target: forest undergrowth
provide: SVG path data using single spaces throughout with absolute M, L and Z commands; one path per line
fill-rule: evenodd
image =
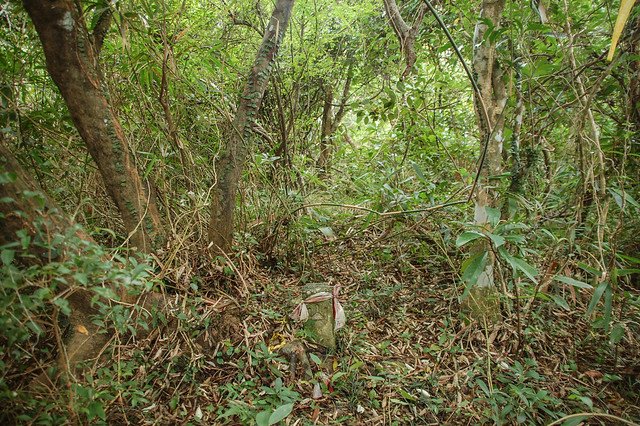
M 115 424 L 272 424 L 286 418 L 286 424 L 543 424 L 562 419 L 562 424 L 615 424 L 622 419 L 640 419 L 639 335 L 629 332 L 614 346 L 605 332 L 593 328 L 584 314 L 590 301 L 566 286 L 560 290 L 571 303 L 569 310 L 549 301 L 523 297 L 518 313 L 504 302 L 500 324 L 479 324 L 462 315 L 458 301 L 463 291 L 453 244 L 446 242 L 446 228 L 436 226 L 437 217 L 420 220 L 396 220 L 355 233 L 349 226 L 333 226 L 337 236 L 317 238 L 304 259 L 280 252 L 277 260 L 245 253 L 206 274 L 184 276 L 189 265 L 162 271 L 164 285 L 155 280 L 170 309 L 151 313 L 151 333 L 116 332 L 107 352 L 63 392 L 58 388 L 34 390 L 25 380 L 33 380 L 29 373 L 43 365 L 8 365 L 15 375 L 13 405 L 4 414 L 6 420 L 52 424 L 74 421 Z M 338 334 L 338 350 L 328 354 L 313 345 L 302 350 L 302 365 L 285 349 L 307 337 L 290 315 L 300 299 L 301 284 L 321 280 L 341 287 L 340 295 L 348 323 Z M 31 364 L 56 351 L 56 342 L 30 339 L 22 348 Z M 618 321 L 634 323 L 638 316 L 638 306 L 622 310 Z M 193 263 L 190 267 L 201 272 L 206 269 Z M 43 329 L 54 326 L 43 320 Z
M 618 14 L 612 2 L 507 2 L 503 0 L 432 2 L 425 0 L 242 0 L 215 2 L 188 0 L 10 0 L 0 4 L 0 424 L 227 425 L 467 425 L 486 424 L 636 425 L 640 424 L 640 12 L 633 0 L 621 0 Z

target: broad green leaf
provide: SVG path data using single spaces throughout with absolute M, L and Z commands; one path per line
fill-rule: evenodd
M 7 266 L 11 264 L 14 258 L 15 252 L 16 251 L 12 250 L 5 249 L 0 252 L 0 257 L 4 265 Z
M 422 182 L 426 182 L 427 180 L 421 168 L 417 163 L 413 162 L 411 162 L 413 168 L 415 172 L 418 177 Z
M 612 188 L 607 189 L 611 195 L 618 206 L 623 211 L 627 204 L 640 209 L 640 204 L 629 194 L 623 190 Z
M 312 361 L 317 365 L 320 365 L 322 362 L 320 358 L 316 355 L 312 353 L 310 353 L 309 356 Z
M 461 247 L 472 241 L 473 241 L 479 238 L 483 238 L 484 234 L 481 233 L 476 231 L 465 231 L 457 238 L 456 243 L 456 247 Z
M 53 300 L 53 302 L 60 310 L 64 315 L 69 316 L 71 313 L 71 311 L 69 303 L 66 299 L 62 298 L 57 298 Z
M 107 299 L 118 300 L 118 296 L 112 289 L 104 287 L 96 286 L 91 289 L 98 295 Z
M 640 258 L 638 258 L 622 254 L 617 254 L 617 257 L 628 261 L 635 264 L 639 264 L 640 266 Z
M 488 255 L 487 251 L 483 251 L 464 262 L 462 268 L 463 271 L 462 280 L 469 283 L 475 283 L 479 275 L 481 274 L 485 267 Z
M 499 209 L 488 207 L 485 208 L 487 215 L 488 221 L 491 225 L 491 226 L 495 228 L 498 224 L 500 220 L 501 216 L 501 212 Z
M 608 61 L 612 61 L 618 41 L 625 25 L 629 17 L 632 8 L 635 3 L 635 0 L 621 0 L 620 6 L 617 19 L 613 30 L 611 46 L 607 58 Z
M 586 415 L 584 416 L 580 416 L 572 418 L 567 420 L 562 423 L 562 426 L 577 426 L 581 424 L 590 416 Z
M 104 421 L 105 419 L 106 421 L 106 415 L 103 407 L 101 403 L 97 401 L 93 401 L 88 405 L 87 410 L 87 416 L 89 420 L 95 419 L 97 417 Z
M 269 425 L 273 425 L 285 419 L 292 411 L 294 403 L 289 403 L 280 406 L 270 415 L 269 420 Z
M 320 231 L 325 237 L 330 238 L 334 238 L 335 236 L 334 232 L 333 232 L 332 228 L 328 227 L 320 227 L 319 229 Z
M 574 279 L 569 277 L 559 275 L 555 275 L 557 276 L 554 276 L 554 280 L 570 285 L 575 287 L 582 288 L 591 289 L 594 287 L 591 285 Z
M 257 414 L 255 419 L 256 421 L 256 425 L 259 426 L 270 426 L 269 419 L 271 415 L 271 411 L 262 411 Z
M 600 277 L 602 276 L 602 272 L 582 262 L 578 262 L 577 264 L 580 268 L 589 273 L 590 273 L 595 276 Z
M 612 328 L 609 340 L 612 345 L 618 344 L 622 339 L 624 335 L 624 328 L 621 323 L 616 323 Z
M 487 234 L 494 244 L 496 248 L 498 248 L 505 244 L 506 241 L 505 238 L 500 235 L 495 234 L 491 233 L 489 233 Z
M 587 317 L 591 315 L 595 309 L 605 290 L 608 286 L 609 286 L 607 281 L 600 283 L 596 288 L 594 292 L 586 313 Z
M 640 269 L 617 269 L 616 272 L 617 276 L 623 276 L 635 274 L 640 274 Z
M 499 250 L 500 255 L 516 270 L 523 272 L 525 276 L 529 278 L 533 283 L 537 284 L 536 276 L 538 275 L 537 269 L 519 257 L 513 256 L 503 247 L 500 247 Z
M 478 385 L 486 395 L 488 397 L 492 396 L 491 395 L 491 393 L 488 387 L 485 382 L 481 379 L 476 379 L 476 384 L 478 384 Z

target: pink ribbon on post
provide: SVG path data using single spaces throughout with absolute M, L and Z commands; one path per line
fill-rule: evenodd
M 310 296 L 297 305 L 291 316 L 294 320 L 301 321 L 306 321 L 309 317 L 308 310 L 306 304 L 313 303 L 318 303 L 332 299 L 333 303 L 334 330 L 338 330 L 344 326 L 346 322 L 346 318 L 343 307 L 341 305 L 338 298 L 339 291 L 341 287 L 340 285 L 335 285 L 331 293 L 327 292 L 319 292 Z

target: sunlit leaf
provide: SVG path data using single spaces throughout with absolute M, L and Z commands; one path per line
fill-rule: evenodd
M 461 247 L 472 241 L 476 240 L 476 239 L 484 237 L 484 234 L 474 231 L 465 231 L 458 237 L 456 241 L 456 245 L 457 247 Z
M 511 255 L 504 247 L 500 247 L 498 251 L 503 259 L 511 266 L 516 270 L 523 272 L 525 276 L 531 280 L 532 282 L 537 284 L 536 276 L 538 275 L 538 271 L 535 267 L 529 264 L 524 260 L 518 257 Z
M 589 284 L 569 277 L 559 275 L 555 275 L 557 276 L 554 276 L 554 280 L 570 285 L 575 287 L 582 288 L 591 289 L 594 287 L 593 286 Z
M 269 425 L 273 425 L 285 419 L 292 411 L 294 403 L 289 403 L 280 406 L 270 415 L 269 420 Z
M 586 314 L 588 316 L 592 314 L 595 309 L 605 290 L 608 286 L 609 286 L 607 281 L 600 283 L 596 288 L 593 295 L 588 307 Z
M 613 32 L 611 46 L 607 58 L 610 62 L 613 58 L 618 41 L 625 25 L 629 17 L 632 8 L 636 0 L 621 0 L 620 6 Z
M 485 267 L 488 255 L 487 251 L 483 251 L 483 252 L 476 255 L 465 261 L 462 267 L 463 273 L 462 280 L 469 283 L 475 283 Z

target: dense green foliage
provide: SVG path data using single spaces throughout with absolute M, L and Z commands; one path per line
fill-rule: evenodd
M 239 198 L 234 251 L 225 259 L 208 256 L 206 231 L 217 155 L 229 134 L 238 101 L 272 7 L 272 1 L 80 0 L 89 31 L 107 9 L 114 15 L 100 58 L 105 92 L 133 149 L 138 169 L 151 183 L 167 227 L 169 243 L 148 259 L 128 250 L 122 222 L 46 68 L 38 36 L 19 2 L 7 2 L 0 10 L 0 136 L 44 191 L 96 241 L 82 241 L 72 233 L 33 241 L 24 233 L 0 249 L 0 421 L 25 424 L 106 423 L 275 424 L 289 416 L 327 423 L 545 423 L 574 413 L 603 414 L 638 421 L 640 386 L 640 202 L 640 13 L 636 6 L 611 63 L 605 61 L 616 11 L 610 2 L 553 2 L 545 5 L 548 23 L 527 3 L 507 2 L 502 27 L 488 30 L 508 87 L 502 175 L 491 177 L 492 188 L 500 194 L 500 203 L 488 210 L 490 227 L 476 226 L 471 198 L 482 153 L 471 85 L 445 34 L 428 13 L 419 30 L 416 67 L 403 79 L 403 55 L 380 0 L 318 0 L 297 2 L 260 110 Z M 348 322 L 335 357 L 310 356 L 315 376 L 302 384 L 289 381 L 280 342 L 303 336 L 288 319 L 300 282 L 327 281 L 344 285 Z M 87 373 L 50 393 L 34 393 L 28 384 L 44 369 L 52 371 L 67 325 L 66 285 L 89 289 L 99 312 L 92 322 L 113 338 L 104 353 L 109 360 L 89 364 Z M 491 256 L 495 256 L 501 322 L 492 324 L 474 322 L 460 306 Z M 471 64 L 473 33 L 480 5 L 477 1 L 435 5 L 464 58 Z M 334 112 L 343 101 L 347 112 L 331 138 L 329 168 L 318 170 L 324 101 L 330 87 Z M 120 300 L 118 290 L 135 295 L 155 290 L 171 301 L 174 320 Z M 22 262 L 32 245 L 73 255 L 26 267 Z M 407 22 L 417 13 L 422 1 L 406 0 L 398 3 Z M 486 241 L 487 250 L 477 253 L 467 249 L 477 241 Z M 322 390 L 323 400 L 310 397 L 313 385 Z M 0 169 L 0 184 L 13 177 Z M 518 100 L 525 108 L 518 120 Z

